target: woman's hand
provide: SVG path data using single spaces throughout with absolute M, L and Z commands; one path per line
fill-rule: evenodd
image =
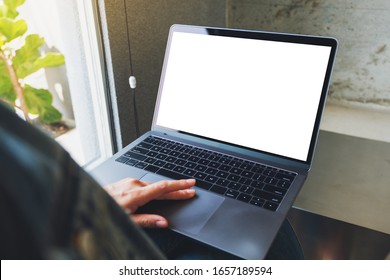
M 131 214 L 132 219 L 142 227 L 146 227 L 153 228 L 153 227 L 164 228 L 168 226 L 168 221 L 163 216 L 152 214 L 134 214 L 138 208 L 153 200 L 159 200 L 168 199 L 175 200 L 188 199 L 194 197 L 195 193 L 195 190 L 190 188 L 195 184 L 195 179 L 181 180 L 172 180 L 162 181 L 151 184 L 134 179 L 127 178 L 117 182 L 103 187 L 127 213 Z

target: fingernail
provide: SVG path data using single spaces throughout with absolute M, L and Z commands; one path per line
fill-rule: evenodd
M 193 189 L 188 189 L 187 191 L 186 189 L 187 193 L 191 194 L 195 193 L 195 190 Z
M 161 221 L 157 221 L 156 224 L 156 226 L 160 228 L 164 228 L 167 227 L 167 222 L 162 220 Z
M 190 183 L 194 183 L 195 181 L 195 179 L 187 179 L 186 182 Z

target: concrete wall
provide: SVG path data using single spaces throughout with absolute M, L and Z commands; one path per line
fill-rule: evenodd
M 390 108 L 390 79 L 388 79 L 390 63 L 390 2 L 385 0 L 373 0 L 369 1 L 357 0 L 217 0 L 126 0 L 127 15 L 124 8 L 124 1 L 99 0 L 104 15 L 103 19 L 107 24 L 105 45 L 110 48 L 107 54 L 111 59 L 112 73 L 111 86 L 118 101 L 118 114 L 122 132 L 121 139 L 124 145 L 135 138 L 131 96 L 129 92 L 127 78 L 133 72 L 137 79 L 137 103 L 140 116 L 140 127 L 142 133 L 150 128 L 169 26 L 174 23 L 220 26 L 333 36 L 339 40 L 340 46 L 335 67 L 330 94 L 330 99 L 351 102 L 380 105 Z M 130 59 L 128 52 L 126 25 L 127 20 L 131 46 L 132 70 L 129 65 Z
M 266 0 L 230 0 L 227 14 L 229 27 L 234 27 L 269 30 L 276 31 L 332 36 L 337 38 L 340 44 L 333 76 L 333 82 L 330 92 L 330 96 L 335 99 L 385 105 L 390 107 L 390 81 L 389 77 L 390 61 L 390 2 L 385 0 L 373 0 L 369 1 L 359 0 Z

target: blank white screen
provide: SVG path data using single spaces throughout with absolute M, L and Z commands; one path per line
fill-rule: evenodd
M 278 42 L 175 32 L 172 39 L 158 111 L 157 125 L 251 148 L 305 161 L 307 157 L 331 48 L 322 46 Z

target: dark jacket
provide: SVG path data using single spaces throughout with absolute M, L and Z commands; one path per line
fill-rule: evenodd
M 12 111 L 0 104 L 0 255 L 1 259 L 155 259 L 164 258 L 146 235 L 129 218 L 109 195 L 79 166 L 75 163 L 67 152 L 55 141 L 36 128 L 22 120 Z

